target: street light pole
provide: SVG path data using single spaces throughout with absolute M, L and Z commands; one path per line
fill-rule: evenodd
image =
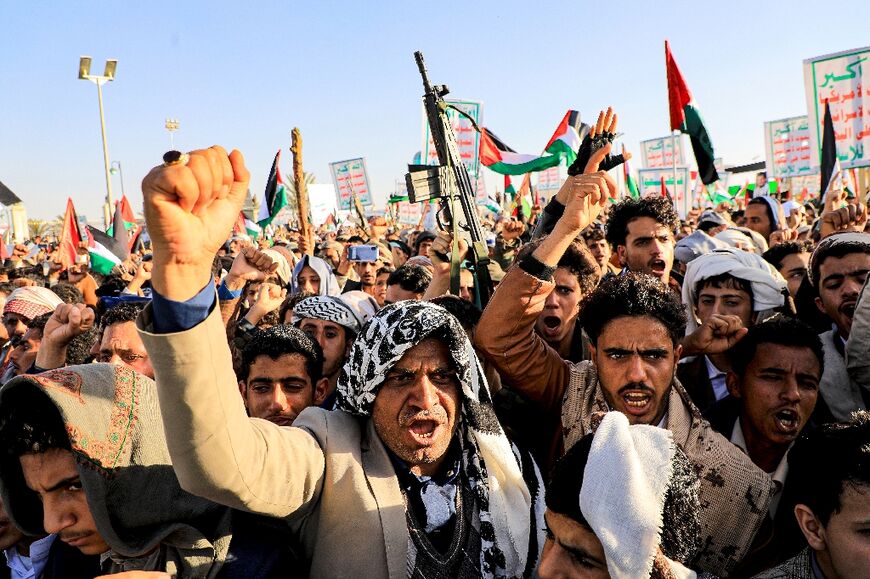
M 111 184 L 109 155 L 108 150 L 102 94 L 102 85 L 114 79 L 117 60 L 112 59 L 106 60 L 105 70 L 103 75 L 91 75 L 90 72 L 91 57 L 81 57 L 80 61 L 78 78 L 82 80 L 88 80 L 97 84 L 102 141 L 104 157 L 104 167 L 107 191 L 106 200 L 107 206 L 104 211 L 107 225 L 114 206 Z
M 123 173 L 121 163 L 120 161 L 112 162 L 110 171 L 113 175 L 116 171 L 119 175 L 121 186 L 122 196 L 126 197 L 124 185 Z M 117 170 L 115 169 L 115 165 L 117 165 Z
M 180 125 L 178 119 L 170 118 L 166 118 L 165 123 L 165 127 L 170 135 L 170 150 L 175 150 L 174 145 L 174 132 L 179 129 Z

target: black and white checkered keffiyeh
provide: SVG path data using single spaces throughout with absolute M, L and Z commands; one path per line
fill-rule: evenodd
M 302 299 L 293 309 L 292 324 L 297 325 L 305 318 L 329 321 L 347 328 L 358 334 L 362 326 L 362 322 L 352 308 L 337 297 L 321 295 Z
M 404 301 L 381 309 L 359 334 L 338 380 L 337 408 L 359 416 L 370 417 L 375 398 L 387 372 L 414 346 L 429 337 L 437 337 L 445 341 L 456 367 L 462 393 L 459 431 L 463 437 L 462 467 L 473 492 L 480 519 L 481 553 L 480 569 L 484 577 L 523 577 L 533 574 L 543 542 L 543 491 L 538 469 L 530 459 L 521 456 L 507 439 L 495 415 L 485 377 L 472 346 L 458 320 L 440 306 L 421 301 Z

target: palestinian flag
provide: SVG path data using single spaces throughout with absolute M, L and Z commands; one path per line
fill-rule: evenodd
M 566 159 L 566 165 L 570 166 L 574 162 L 581 143 L 581 137 L 580 132 L 582 125 L 579 112 L 574 110 L 568 110 L 545 148 L 546 153 Z
M 670 120 L 670 127 L 672 131 L 676 130 L 689 135 L 702 182 L 706 185 L 717 181 L 719 177 L 714 165 L 714 152 L 712 143 L 684 79 L 671 53 L 667 39 L 665 44 Z
M 821 180 L 820 187 L 820 203 L 824 206 L 829 191 L 833 191 L 842 190 L 844 185 L 843 180 L 843 175 L 837 153 L 834 127 L 828 102 L 826 100 L 825 107 L 820 169 Z
M 260 197 L 259 210 L 256 220 L 259 226 L 264 228 L 269 225 L 281 209 L 288 204 L 287 193 L 280 171 L 279 164 L 281 151 L 279 150 L 276 155 L 271 168 L 264 194 Z
M 87 226 L 88 245 L 88 249 L 90 256 L 90 264 L 91 270 L 102 275 L 108 275 L 116 265 L 119 265 L 127 255 L 127 248 L 112 237 L 101 231 L 91 226 Z
M 504 175 L 504 192 L 506 197 L 509 197 L 512 201 L 516 196 L 516 191 L 512 183 L 511 179 L 508 175 Z
M 636 182 L 633 178 L 629 166 L 628 161 L 623 162 L 623 168 L 625 188 L 625 192 L 632 198 L 636 199 L 640 196 L 638 187 Z M 622 149 L 623 156 L 625 154 L 625 148 L 623 144 Z
M 541 155 L 520 154 L 506 144 L 487 128 L 482 129 L 479 150 L 480 162 L 494 172 L 506 175 L 518 175 L 545 170 L 559 165 L 564 158 L 569 166 L 576 157 L 576 151 L 580 146 L 579 123 L 579 112 L 569 110 L 545 147 L 545 154 Z
M 259 226 L 254 222 L 245 216 L 241 210 L 233 227 L 233 235 L 246 235 L 253 238 L 259 237 L 261 231 Z
M 62 230 L 59 242 L 59 246 L 61 257 L 61 262 L 66 269 L 75 262 L 78 248 L 82 240 L 82 237 L 72 199 L 68 198 L 67 205 L 62 224 Z
M 520 154 L 506 144 L 487 128 L 483 127 L 481 134 L 479 150 L 480 162 L 492 171 L 505 175 L 519 175 L 547 169 L 558 165 L 561 159 L 560 157 L 553 155 L 540 156 L 536 155 Z

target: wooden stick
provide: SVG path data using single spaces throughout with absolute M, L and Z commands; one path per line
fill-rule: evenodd
M 309 218 L 310 210 L 310 206 L 309 201 L 303 168 L 302 155 L 302 139 L 300 130 L 297 128 L 293 128 L 292 133 L 292 138 L 291 151 L 293 155 L 293 174 L 294 184 L 297 196 L 297 205 L 299 218 L 300 234 L 301 238 L 306 240 L 306 254 L 313 254 L 315 249 L 314 234 Z

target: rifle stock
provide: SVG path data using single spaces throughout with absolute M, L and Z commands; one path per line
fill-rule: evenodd
M 417 51 L 414 56 L 423 81 L 424 90 L 423 101 L 433 141 L 439 160 L 439 166 L 409 165 L 409 172 L 406 176 L 410 201 L 421 202 L 436 198 L 440 200 L 444 217 L 438 224 L 451 231 L 456 239 L 460 233 L 467 238 L 469 245 L 468 259 L 471 263 L 476 277 L 476 291 L 480 307 L 485 307 L 492 292 L 492 283 L 488 268 L 489 254 L 478 215 L 473 188 L 467 169 L 459 154 L 452 126 L 446 112 L 448 105 L 442 97 L 450 92 L 446 85 L 431 86 L 422 53 Z M 458 264 L 451 258 L 451 292 L 458 293 Z

